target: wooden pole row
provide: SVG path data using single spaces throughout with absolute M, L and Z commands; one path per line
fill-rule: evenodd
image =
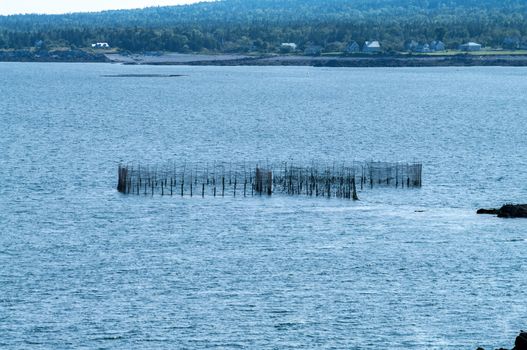
M 306 166 L 296 166 L 291 163 L 282 163 L 278 166 L 257 166 L 251 169 L 244 165 L 235 165 L 229 163 L 228 168 L 223 164 L 214 164 L 211 168 L 197 164 L 189 167 L 186 163 L 179 167 L 174 164 L 161 170 L 157 168 L 134 167 L 119 164 L 117 190 L 124 194 L 156 194 L 173 196 L 177 191 L 180 196 L 194 196 L 201 186 L 201 198 L 211 193 L 214 197 L 240 194 L 238 186 L 243 182 L 243 197 L 256 195 L 271 195 L 275 193 L 321 197 L 333 197 L 358 200 L 357 183 L 360 183 L 360 190 L 363 191 L 367 185 L 371 190 L 376 187 L 417 188 L 422 186 L 423 164 L 418 163 L 354 162 L 350 165 L 318 165 L 314 163 Z

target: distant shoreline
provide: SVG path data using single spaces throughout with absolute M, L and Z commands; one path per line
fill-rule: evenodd
M 84 63 L 88 62 L 124 64 L 129 65 L 183 65 L 206 66 L 303 66 L 326 67 L 435 67 L 458 66 L 509 66 L 522 67 L 527 66 L 527 54 L 514 55 L 508 54 L 478 55 L 477 53 L 452 55 L 383 55 L 329 56 L 272 55 L 264 56 L 253 56 L 238 54 L 221 54 L 215 55 L 195 54 L 161 53 L 142 54 L 102 53 L 79 50 L 71 50 L 36 52 L 25 50 L 16 51 L 0 51 L 0 62 L 75 62 Z

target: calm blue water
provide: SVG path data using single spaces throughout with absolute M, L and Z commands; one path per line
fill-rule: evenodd
M 495 207 L 507 202 L 527 202 L 527 68 L 320 69 L 305 67 L 138 67 L 101 64 L 0 64 L 0 349 L 131 349 L 223 348 L 278 349 L 330 348 L 335 349 L 469 349 L 511 346 L 519 329 L 527 328 L 526 221 L 475 216 L 477 207 Z M 249 161 L 256 159 L 282 160 L 292 158 L 299 160 L 424 160 L 424 187 L 420 190 L 382 189 L 360 193 L 361 202 L 283 197 L 261 198 L 183 198 L 120 196 L 115 190 L 117 164 L 121 161 L 161 162 L 172 159 Z M 186 74 L 179 78 L 105 78 L 101 75 L 135 73 Z

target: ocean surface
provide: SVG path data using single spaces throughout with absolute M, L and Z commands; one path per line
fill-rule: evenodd
M 519 330 L 527 328 L 527 221 L 474 215 L 478 207 L 498 207 L 507 202 L 527 202 L 527 68 L 394 68 L 228 67 L 158 67 L 88 64 L 0 63 L 0 348 L 7 349 L 465 349 L 511 347 Z M 282 196 L 239 198 L 122 196 L 116 189 L 118 163 L 138 161 L 152 165 L 175 159 L 206 162 L 272 160 L 343 160 L 424 161 L 422 189 L 377 189 L 359 192 L 360 201 Z M 109 77 L 124 74 L 184 75 L 180 77 Z

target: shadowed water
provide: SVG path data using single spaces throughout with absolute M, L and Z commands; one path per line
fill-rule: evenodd
M 0 347 L 8 349 L 112 348 L 274 348 L 278 349 L 311 348 L 391 349 L 474 349 L 478 346 L 510 346 L 517 332 L 525 327 L 525 250 L 527 235 L 524 221 L 475 216 L 476 208 L 527 201 L 526 144 L 527 68 L 322 69 L 302 67 L 143 67 L 100 64 L 0 64 L 0 74 Z M 194 159 L 203 162 L 257 160 L 423 160 L 424 168 L 423 189 L 381 189 L 359 193 L 360 201 L 294 197 L 210 198 L 123 196 L 115 191 L 118 162 L 137 161 L 160 163 L 173 159 Z M 161 78 L 168 75 L 184 75 L 175 79 Z

